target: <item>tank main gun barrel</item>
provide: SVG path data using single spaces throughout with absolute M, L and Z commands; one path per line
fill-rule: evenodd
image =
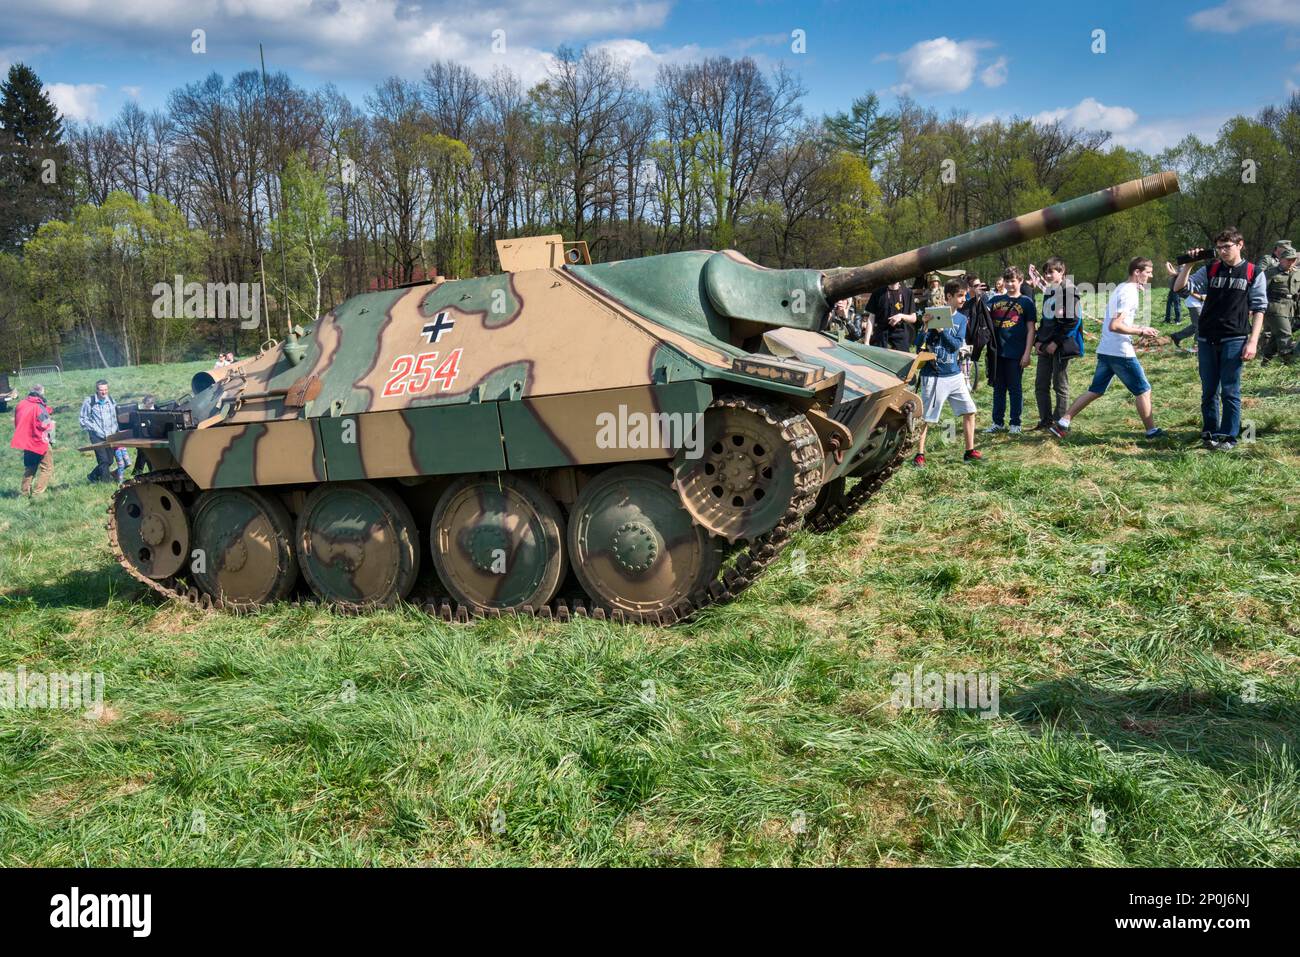
M 884 285 L 948 266 L 1128 209 L 1180 191 L 1176 172 L 1167 171 L 1126 182 L 938 242 L 861 266 L 823 272 L 822 292 L 828 303 L 869 292 Z

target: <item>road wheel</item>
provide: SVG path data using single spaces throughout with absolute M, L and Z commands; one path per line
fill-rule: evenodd
M 245 489 L 221 489 L 204 492 L 197 501 L 192 520 L 195 553 L 191 563 L 191 571 L 195 584 L 216 601 L 239 606 L 256 606 L 281 600 L 290 594 L 298 578 L 298 565 L 294 550 L 293 523 L 287 510 L 277 500 L 257 491 Z
M 570 513 L 568 533 L 570 559 L 579 582 L 599 605 L 629 613 L 654 614 L 683 607 L 700 599 L 719 571 L 720 550 L 705 528 L 695 523 L 674 489 L 670 472 L 660 467 L 644 465 L 618 465 L 601 472 L 582 489 Z
M 417 527 L 407 505 L 391 491 L 365 481 L 320 485 L 307 498 L 296 528 L 297 559 L 308 585 L 321 600 L 336 604 L 367 607 L 393 605 L 409 593 L 418 573 L 419 556 Z
M 443 586 L 458 602 L 476 609 L 493 608 L 518 611 L 529 605 L 536 609 L 552 601 L 567 571 L 564 518 L 554 500 L 534 483 L 521 477 L 507 474 L 470 476 L 458 480 L 445 490 L 435 508 L 430 533 L 431 555 Z

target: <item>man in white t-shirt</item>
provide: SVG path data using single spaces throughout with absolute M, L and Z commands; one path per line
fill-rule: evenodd
M 1141 290 L 1148 289 L 1153 271 L 1152 260 L 1138 256 L 1130 261 L 1127 281 L 1119 285 L 1109 298 L 1097 350 L 1097 363 L 1094 377 L 1087 391 L 1074 401 L 1066 413 L 1050 426 L 1050 431 L 1059 438 L 1065 438 L 1070 430 L 1072 419 L 1084 408 L 1104 394 L 1112 379 L 1117 376 L 1134 397 L 1137 412 L 1144 425 L 1147 439 L 1161 438 L 1165 433 L 1154 422 L 1151 386 L 1145 375 L 1132 343 L 1132 335 L 1155 339 L 1159 334 L 1153 327 L 1136 325 Z

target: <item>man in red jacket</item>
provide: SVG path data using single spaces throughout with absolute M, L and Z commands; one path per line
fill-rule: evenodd
M 24 473 L 21 485 L 21 494 L 38 496 L 44 493 L 52 475 L 52 453 L 49 440 L 54 424 L 49 408 L 45 401 L 43 386 L 35 385 L 17 406 L 14 413 L 15 429 L 10 446 L 23 452 Z

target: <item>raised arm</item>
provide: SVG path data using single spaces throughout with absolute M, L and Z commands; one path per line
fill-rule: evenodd
M 1196 265 L 1196 261 L 1204 254 L 1204 249 L 1196 249 L 1188 250 L 1186 254 L 1192 261 L 1182 264 L 1178 269 L 1170 291 L 1176 294 L 1186 287 Z M 1199 278 L 1204 270 L 1203 266 L 1195 275 Z M 1166 263 L 1167 267 L 1172 268 L 1170 263 Z

